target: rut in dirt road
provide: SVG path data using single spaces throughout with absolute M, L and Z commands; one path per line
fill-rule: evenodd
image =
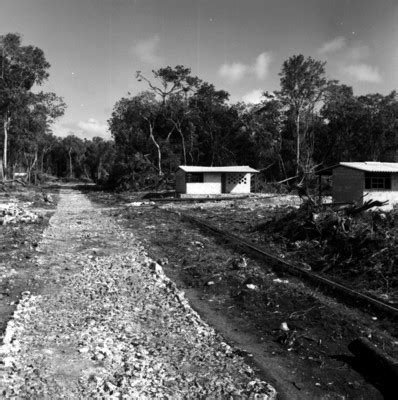
M 235 395 L 240 398 L 253 398 L 272 399 L 276 396 L 273 388 L 256 378 L 253 369 L 190 308 L 184 296 L 164 274 L 160 266 L 150 260 L 136 238 L 130 232 L 124 231 L 92 205 L 84 195 L 77 191 L 63 189 L 57 209 L 39 247 L 37 273 L 44 282 L 45 289 L 38 295 L 24 294 L 12 320 L 8 325 L 1 350 L 1 392 L 3 398 L 46 398 L 50 399 L 107 398 L 223 398 Z

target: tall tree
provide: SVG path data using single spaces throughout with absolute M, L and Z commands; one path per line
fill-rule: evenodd
M 84 170 L 83 162 L 85 151 L 85 144 L 83 140 L 72 134 L 62 139 L 62 144 L 67 154 L 67 158 L 66 159 L 68 167 L 67 169 L 69 178 L 74 178 L 81 174 Z M 78 175 L 74 167 L 78 167 L 80 170 Z
M 31 88 L 36 84 L 40 85 L 49 77 L 48 70 L 50 66 L 46 59 L 42 50 L 33 46 L 21 46 L 21 36 L 17 34 L 8 34 L 0 37 L 0 112 L 3 123 L 3 162 L 4 170 L 7 171 L 8 163 L 8 137 L 10 126 L 14 117 L 20 108 L 25 102 L 24 98 L 29 95 Z
M 197 115 L 196 124 L 198 135 L 198 147 L 199 155 L 198 159 L 208 165 L 218 165 L 235 162 L 232 158 L 233 154 L 230 147 L 232 128 L 238 128 L 235 124 L 235 118 L 238 119 L 238 114 L 235 110 L 231 110 L 230 106 L 227 102 L 229 98 L 229 93 L 223 90 L 217 90 L 211 83 L 203 82 L 191 100 L 197 109 Z
M 54 142 L 51 137 L 50 126 L 56 119 L 63 115 L 66 108 L 66 105 L 61 97 L 59 97 L 54 93 L 47 93 L 41 92 L 37 94 L 31 94 L 32 102 L 29 107 L 30 113 L 30 127 L 29 131 L 33 144 L 34 142 L 33 149 L 35 162 L 29 169 L 29 176 L 34 167 L 37 165 L 36 174 L 39 169 L 43 173 L 44 158 L 54 144 Z
M 161 111 L 164 119 L 169 125 L 166 141 L 168 143 L 173 133 L 177 132 L 180 138 L 181 142 L 182 155 L 184 164 L 187 164 L 186 131 L 190 131 L 192 135 L 192 124 L 188 124 L 188 116 L 193 113 L 192 103 L 189 103 L 189 99 L 198 89 L 201 83 L 199 78 L 191 75 L 191 69 L 180 65 L 173 68 L 169 66 L 152 71 L 153 75 L 152 79 L 147 78 L 139 71 L 137 71 L 137 80 L 144 81 L 148 84 L 150 91 L 161 99 Z
M 123 154 L 127 157 L 126 149 L 130 149 L 130 156 L 140 150 L 144 154 L 149 148 L 147 145 L 148 138 L 155 150 L 156 156 L 156 162 L 152 164 L 159 176 L 163 176 L 161 138 L 158 134 L 158 124 L 161 113 L 161 104 L 153 92 L 142 92 L 136 96 L 124 98 L 117 102 L 112 113 L 111 119 L 109 120 L 110 130 L 115 141 L 116 147 Z
M 273 93 L 264 92 L 264 99 L 260 105 L 241 105 L 240 115 L 243 123 L 243 132 L 250 137 L 252 153 L 251 162 L 252 166 L 263 171 L 268 171 L 268 175 L 271 179 L 276 180 L 283 174 L 284 178 L 287 178 L 286 171 L 285 162 L 282 157 L 282 151 L 286 146 L 284 142 L 287 140 L 283 136 L 285 124 L 285 114 L 283 111 L 283 106 Z
M 291 57 L 283 63 L 280 75 L 280 81 L 281 89 L 277 94 L 281 102 L 289 108 L 290 115 L 294 121 L 296 141 L 296 174 L 309 169 L 312 160 L 313 146 L 313 138 L 309 129 L 317 106 L 322 99 L 327 89 L 332 82 L 327 80 L 325 76 L 325 62 L 318 61 L 310 57 L 306 58 L 300 54 Z
M 99 137 L 94 137 L 91 141 L 86 141 L 85 164 L 88 167 L 90 178 L 96 182 L 102 182 L 108 177 L 111 170 L 112 165 L 114 161 L 114 152 L 115 150 L 113 142 L 105 140 Z
M 150 89 L 153 92 L 161 98 L 163 105 L 165 105 L 167 98 L 173 95 L 180 93 L 186 95 L 191 91 L 198 87 L 200 81 L 198 77 L 191 76 L 191 69 L 178 64 L 177 66 L 173 68 L 169 66 L 152 71 L 153 76 L 152 80 L 143 75 L 141 71 L 137 71 L 136 76 L 139 81 L 146 81 Z
M 33 172 L 35 177 L 40 168 L 44 163 L 44 157 L 53 143 L 51 138 L 50 125 L 57 118 L 62 115 L 66 106 L 62 99 L 58 97 L 53 93 L 34 93 L 30 92 L 22 98 L 24 102 L 20 101 L 18 112 L 14 117 L 10 129 L 8 162 L 14 168 L 27 169 L 29 180 Z

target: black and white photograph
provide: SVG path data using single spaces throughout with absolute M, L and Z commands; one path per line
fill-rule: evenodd
M 396 400 L 398 391 L 398 1 L 389 0 L 0 0 L 0 400 L 160 399 L 173 400 Z

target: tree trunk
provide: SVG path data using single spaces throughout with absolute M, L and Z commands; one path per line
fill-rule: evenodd
M 277 156 L 279 156 L 279 160 L 281 169 L 283 172 L 285 178 L 287 178 L 287 175 L 285 167 L 284 162 L 280 154 Z
M 297 164 L 296 169 L 296 175 L 300 174 L 299 173 L 300 167 L 300 116 L 299 111 L 297 111 L 296 124 L 297 143 L 297 147 L 296 160 Z
M 3 167 L 3 160 L 1 156 L 0 157 L 0 179 L 3 183 L 5 180 L 5 179 Z
M 181 124 L 178 120 L 178 122 L 175 122 L 173 119 L 169 118 L 169 120 L 173 123 L 174 127 L 178 132 L 181 138 L 182 147 L 183 155 L 184 165 L 187 165 L 186 146 L 185 143 L 185 139 L 181 128 Z M 166 141 L 167 140 L 168 141 L 170 136 L 173 131 L 171 131 L 167 137 Z
M 38 150 L 36 150 L 35 153 L 34 160 L 30 168 L 30 172 L 29 176 L 31 177 L 32 170 L 34 169 L 38 159 Z M 37 182 L 37 177 L 35 172 L 34 174 L 34 184 L 38 183 Z
M 40 171 L 42 175 L 44 172 L 44 160 L 46 152 L 43 148 L 42 154 L 41 152 L 40 163 Z
M 3 155 L 3 164 L 5 171 L 7 168 L 7 153 L 8 137 L 8 133 L 7 120 L 5 119 L 3 123 L 4 135 Z
M 215 147 L 214 138 L 212 133 L 210 130 L 211 144 L 211 162 L 210 166 L 213 166 L 214 164 L 215 151 Z
M 175 129 L 174 126 L 173 128 L 168 134 L 166 138 L 166 143 L 169 143 L 171 136 L 173 133 Z
M 148 121 L 149 126 L 149 130 L 150 138 L 154 144 L 157 149 L 158 157 L 158 172 L 159 176 L 161 176 L 163 175 L 161 163 L 162 157 L 160 147 L 155 138 L 153 134 L 153 129 L 154 129 L 153 125 L 149 122 Z
M 185 143 L 185 139 L 182 131 L 180 127 L 177 128 L 179 129 L 177 129 L 181 137 L 182 146 L 183 154 L 184 165 L 187 165 L 186 148 Z
M 87 168 L 85 164 L 83 167 L 84 177 L 88 180 L 90 180 L 90 175 L 87 171 Z
M 102 159 L 100 156 L 97 169 L 97 175 L 96 180 L 97 182 L 101 180 L 102 176 Z
M 71 153 L 72 155 L 72 148 L 70 148 L 68 152 L 69 158 L 69 177 L 72 178 L 73 178 L 73 171 L 72 158 Z
M 3 147 L 3 171 L 4 177 L 6 180 L 7 176 L 7 172 L 8 162 L 7 158 L 8 150 L 8 134 L 9 126 L 11 119 L 7 110 L 3 121 L 4 140 Z
M 191 161 L 192 166 L 194 164 L 193 149 L 193 136 L 191 131 L 190 136 L 190 147 L 189 154 Z

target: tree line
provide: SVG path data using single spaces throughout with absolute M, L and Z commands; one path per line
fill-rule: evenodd
M 0 37 L 0 118 L 2 122 L 0 152 L 0 183 L 12 179 L 15 172 L 26 172 L 29 181 L 35 182 L 46 174 L 71 178 L 84 178 L 97 181 L 106 180 L 113 160 L 114 150 L 113 142 L 97 138 L 90 140 L 83 140 L 71 134 L 64 138 L 57 137 L 53 134 L 51 127 L 55 120 L 64 114 L 66 107 L 64 100 L 53 92 L 45 92 L 37 90 L 49 77 L 49 71 L 50 65 L 41 49 L 31 45 L 23 45 L 20 34 L 9 33 Z
M 0 117 L 2 121 L 0 173 L 4 179 L 11 176 L 13 171 L 22 170 L 35 178 L 46 173 L 68 178 L 89 179 L 106 183 L 110 187 L 121 189 L 145 189 L 171 185 L 178 165 L 249 165 L 261 171 L 260 178 L 266 182 L 302 182 L 310 178 L 316 169 L 343 161 L 397 161 L 398 99 L 395 90 L 386 95 L 377 93 L 357 96 L 351 87 L 327 77 L 325 62 L 301 55 L 293 55 L 283 63 L 280 73 L 280 89 L 273 92 L 264 91 L 261 104 L 232 103 L 228 92 L 220 89 L 192 74 L 190 68 L 181 65 L 163 67 L 153 71 L 149 76 L 137 70 L 136 79 L 146 85 L 146 91 L 133 95 L 129 93 L 116 102 L 108 122 L 112 140 L 97 139 L 83 140 L 72 134 L 65 138 L 56 137 L 51 130 L 52 123 L 64 113 L 66 106 L 62 98 L 53 93 L 32 91 L 48 79 L 50 66 L 42 50 L 32 46 L 23 46 L 19 34 L 8 34 L 0 37 Z
M 230 103 L 228 92 L 216 89 L 212 84 L 192 75 L 190 69 L 180 65 L 153 70 L 149 77 L 137 71 L 137 79 L 147 84 L 147 90 L 136 95 L 128 94 L 115 104 L 109 124 L 117 155 L 111 178 L 113 185 L 121 187 L 147 187 L 171 178 L 179 164 L 211 166 L 241 164 L 249 165 L 262 171 L 263 181 L 274 182 L 288 181 L 292 178 L 301 183 L 310 178 L 316 169 L 343 161 L 397 161 L 398 99 L 395 90 L 388 95 L 374 94 L 355 96 L 352 87 L 326 77 L 326 63 L 301 55 L 294 55 L 284 62 L 280 74 L 280 91 L 264 92 L 261 104 Z

